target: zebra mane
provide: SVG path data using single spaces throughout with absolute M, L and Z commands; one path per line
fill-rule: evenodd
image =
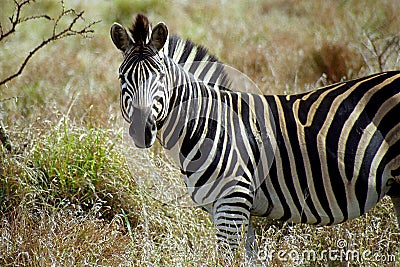
M 135 43 L 139 45 L 143 45 L 147 43 L 149 41 L 149 37 L 150 25 L 148 18 L 144 15 L 142 14 L 138 14 L 132 26 L 129 30 Z
M 213 86 L 214 85 L 218 85 L 221 90 L 229 90 L 231 83 L 225 70 L 225 69 L 217 57 L 209 53 L 208 49 L 203 46 L 196 44 L 188 39 L 183 39 L 177 35 L 173 34 L 168 37 L 167 44 L 164 45 L 164 53 L 168 55 L 173 61 L 182 66 L 187 71 L 206 84 Z M 142 14 L 137 14 L 131 28 L 129 28 L 129 32 L 133 40 L 136 45 L 143 46 L 150 41 L 151 31 L 151 25 L 147 17 Z
M 218 59 L 217 57 L 210 53 L 208 49 L 201 45 L 196 44 L 189 39 L 183 39 L 175 34 L 171 34 L 168 39 L 168 45 L 164 45 L 164 51 L 173 61 L 182 66 L 186 70 L 196 76 L 197 78 L 210 85 L 217 84 L 223 90 L 229 91 L 231 83 L 222 63 Z M 212 77 L 207 77 L 207 72 L 212 69 Z M 197 69 L 207 70 L 196 74 Z

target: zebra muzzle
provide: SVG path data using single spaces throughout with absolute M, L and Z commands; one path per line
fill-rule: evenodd
M 141 148 L 147 148 L 151 147 L 154 143 L 156 137 L 157 129 L 156 125 L 156 121 L 152 112 L 151 107 L 145 108 L 137 108 L 133 107 L 133 113 L 131 117 L 131 122 L 129 130 L 129 133 L 133 140 L 136 147 Z

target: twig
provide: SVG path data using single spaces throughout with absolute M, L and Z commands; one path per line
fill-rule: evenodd
M 65 9 L 64 1 L 61 0 L 61 11 L 58 16 L 54 18 L 46 14 L 38 15 L 33 15 L 25 17 L 21 17 L 21 13 L 24 8 L 36 0 L 21 0 L 23 1 L 14 0 L 15 8 L 12 16 L 9 18 L 11 25 L 9 29 L 6 31 L 0 23 L 0 42 L 8 38 L 14 33 L 16 32 L 16 28 L 23 23 L 27 23 L 34 20 L 43 19 L 53 21 L 52 35 L 32 49 L 19 66 L 16 72 L 3 79 L 0 80 L 0 86 L 6 83 L 20 75 L 31 59 L 37 52 L 51 42 L 71 36 L 81 36 L 85 37 L 94 32 L 91 27 L 100 21 L 95 21 L 87 24 L 79 29 L 74 28 L 79 20 L 84 21 L 83 15 L 84 11 L 78 12 L 73 9 Z M 0 116 L 0 141 L 2 144 L 8 151 L 12 151 L 12 144 L 7 134 Z M 62 19 L 69 15 L 73 16 L 68 25 L 60 30 L 58 30 L 59 24 Z M 0 100 L 0 105 L 4 101 Z
M 377 71 L 381 72 L 384 71 L 387 64 L 388 59 L 398 54 L 400 50 L 400 38 L 397 34 L 384 38 L 383 36 L 379 35 L 372 36 L 372 34 L 364 33 L 367 42 L 361 42 L 368 53 L 364 53 L 361 49 L 360 52 L 366 64 L 367 64 L 371 71 L 375 71 L 373 65 L 377 64 Z M 375 64 L 371 64 L 373 60 Z
M 10 35 L 15 32 L 17 25 L 21 23 L 21 21 L 20 17 L 22 8 L 26 5 L 30 3 L 30 0 L 25 0 L 19 3 L 18 2 L 17 0 L 14 0 L 15 6 L 15 10 L 13 14 L 9 19 L 11 23 L 11 27 L 8 31 L 4 33 L 3 31 L 3 27 L 0 25 L 1 30 L 0 41 L 1 42 L 2 40 Z
M 56 18 L 52 18 L 47 14 L 35 16 L 31 16 L 24 18 L 20 18 L 21 9 L 27 4 L 30 3 L 30 0 L 26 0 L 19 3 L 15 0 L 16 10 L 13 15 L 10 19 L 12 25 L 10 30 L 5 33 L 4 34 L 1 27 L 1 34 L 0 41 L 15 31 L 16 26 L 23 22 L 25 22 L 37 19 L 43 18 L 54 21 L 52 32 L 52 36 L 44 40 L 38 45 L 30 51 L 21 64 L 16 72 L 1 80 L 0 81 L 0 86 L 6 83 L 20 75 L 32 57 L 41 49 L 51 42 L 68 37 L 77 35 L 85 37 L 90 34 L 95 32 L 90 28 L 95 24 L 100 21 L 95 21 L 88 24 L 82 28 L 77 30 L 73 28 L 79 20 L 84 21 L 83 15 L 85 11 L 78 12 L 74 9 L 70 9 L 66 10 L 64 5 L 64 1 L 61 1 L 62 10 L 60 14 Z M 58 32 L 57 29 L 62 18 L 71 14 L 74 16 L 68 26 L 67 26 L 62 30 Z

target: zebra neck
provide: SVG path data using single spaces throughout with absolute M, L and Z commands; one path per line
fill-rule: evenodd
M 205 170 L 210 163 L 208 158 L 213 159 L 215 153 L 219 153 L 217 146 L 218 142 L 214 143 L 210 137 L 210 132 L 220 133 L 226 126 L 215 122 L 220 122 L 219 113 L 221 106 L 221 91 L 216 88 L 206 85 L 191 74 L 187 72 L 180 66 L 170 61 L 168 77 L 170 94 L 168 114 L 163 123 L 162 127 L 158 128 L 157 138 L 171 159 L 181 171 L 185 174 L 184 177 L 188 177 L 196 170 L 196 174 L 190 177 L 201 175 L 201 170 Z M 200 155 L 208 157 L 206 159 L 196 160 L 196 156 Z M 201 166 L 192 167 L 198 162 Z
M 189 122 L 199 115 L 195 112 L 202 112 L 202 98 L 208 98 L 207 91 L 211 89 L 202 82 L 195 78 L 194 75 L 184 70 L 182 66 L 178 64 L 169 58 L 166 58 L 167 72 L 168 95 L 170 96 L 167 102 L 168 111 L 158 130 L 158 138 L 162 146 L 167 149 L 172 149 L 177 143 L 182 131 L 186 131 Z

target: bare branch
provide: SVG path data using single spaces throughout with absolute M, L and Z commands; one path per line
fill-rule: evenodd
M 8 36 L 14 32 L 16 27 L 21 23 L 39 19 L 45 19 L 54 21 L 52 31 L 52 35 L 33 48 L 25 58 L 19 66 L 18 70 L 14 73 L 5 78 L 0 81 L 0 86 L 6 83 L 20 75 L 28 63 L 35 54 L 41 49 L 50 43 L 54 41 L 72 36 L 81 36 L 86 37 L 90 34 L 94 33 L 92 26 L 100 21 L 91 22 L 82 27 L 78 29 L 74 28 L 79 21 L 85 21 L 83 17 L 84 11 L 78 12 L 73 9 L 65 9 L 64 1 L 60 1 L 61 7 L 61 11 L 57 17 L 53 18 L 46 14 L 42 15 L 35 16 L 31 16 L 24 18 L 20 18 L 21 10 L 26 4 L 30 3 L 31 0 L 25 0 L 19 3 L 15 0 L 14 1 L 15 5 L 16 5 L 14 14 L 10 19 L 12 25 L 10 29 L 5 33 L 1 33 L 0 41 Z M 58 31 L 60 21 L 68 15 L 72 15 L 73 17 L 67 26 Z
M 51 42 L 72 36 L 81 36 L 86 37 L 94 32 L 92 28 L 93 25 L 100 21 L 95 21 L 87 24 L 77 29 L 76 29 L 78 21 L 84 21 L 83 15 L 84 11 L 78 12 L 73 9 L 65 9 L 64 1 L 61 0 L 61 11 L 57 17 L 53 18 L 47 14 L 33 15 L 25 17 L 21 17 L 22 10 L 36 0 L 21 0 L 23 1 L 14 0 L 15 7 L 12 16 L 9 18 L 11 26 L 6 30 L 0 23 L 0 42 L 11 35 L 16 32 L 16 28 L 22 24 L 41 19 L 53 21 L 52 32 L 51 36 L 45 39 L 39 44 L 31 50 L 19 66 L 17 71 L 4 79 L 0 80 L 0 86 L 6 83 L 20 75 L 31 59 L 37 52 Z M 9 151 L 11 151 L 13 146 L 7 133 L 0 117 L 0 143 Z M 58 30 L 60 21 L 68 15 L 73 15 L 68 25 Z M 1 103 L 7 100 L 0 100 L 0 109 L 1 107 Z
M 49 15 L 45 14 L 42 15 L 30 16 L 22 19 L 21 18 L 20 23 L 26 22 L 30 20 L 35 20 L 43 18 L 48 20 L 52 20 L 52 19 Z
M 391 59 L 397 58 L 400 51 L 400 38 L 398 34 L 393 34 L 386 37 L 380 34 L 371 34 L 364 31 L 364 38 L 367 40 L 362 42 L 363 48 L 366 50 L 362 51 L 360 48 L 360 52 L 363 58 L 365 63 L 367 64 L 371 71 L 377 71 L 381 72 L 385 70 L 388 63 Z
M 9 19 L 11 24 L 11 28 L 8 31 L 4 32 L 3 33 L 3 28 L 1 25 L 1 29 L 0 42 L 5 38 L 15 32 L 17 25 L 21 23 L 21 17 L 20 19 L 21 14 L 21 10 L 25 7 L 24 6 L 30 3 L 30 0 L 25 0 L 19 3 L 18 2 L 17 0 L 14 0 L 15 5 L 15 9 L 13 14 Z

